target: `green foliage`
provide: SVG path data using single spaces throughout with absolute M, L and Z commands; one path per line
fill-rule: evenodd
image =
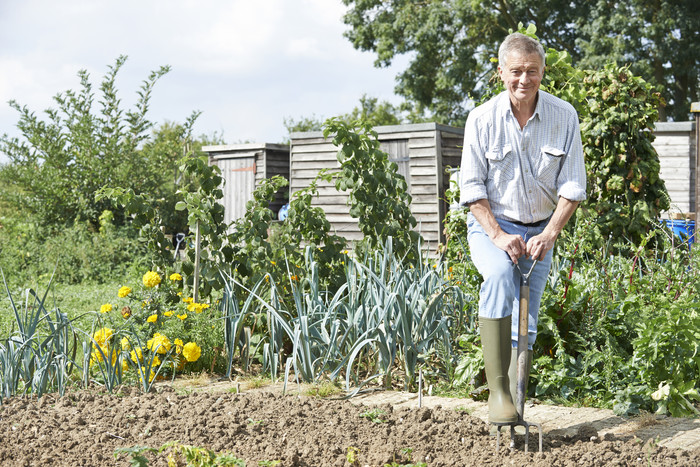
M 176 202 L 174 208 L 187 214 L 187 226 L 190 233 L 185 240 L 194 243 L 197 228 L 201 233 L 200 243 L 202 251 L 200 258 L 200 275 L 204 279 L 200 284 L 200 293 L 208 297 L 214 289 L 219 289 L 221 285 L 218 269 L 232 261 L 232 247 L 227 242 L 227 226 L 224 221 L 224 208 L 218 201 L 223 197 L 222 180 L 219 167 L 208 165 L 206 157 L 188 154 L 180 160 L 179 172 L 189 178 L 172 197 Z M 143 193 L 136 193 L 132 188 L 116 187 L 102 187 L 95 195 L 96 199 L 107 199 L 124 210 L 131 218 L 131 224 L 139 230 L 139 237 L 146 245 L 150 254 L 148 260 L 153 264 L 154 268 L 163 270 L 171 267 L 175 261 L 172 249 L 172 241 L 165 233 L 164 206 L 173 205 L 172 200 L 160 202 Z M 194 273 L 195 251 L 191 247 L 188 251 L 188 261 L 184 261 L 181 266 L 192 286 Z
M 302 277 L 306 275 L 304 270 L 296 266 L 304 264 L 305 260 L 302 245 L 306 246 L 318 263 L 323 286 L 336 290 L 342 285 L 344 278 L 343 255 L 347 253 L 346 242 L 344 238 L 331 233 L 331 225 L 321 207 L 312 206 L 313 198 L 318 196 L 318 182 L 322 180 L 327 183 L 331 181 L 331 175 L 322 170 L 314 181 L 307 187 L 294 192 L 289 203 L 288 216 L 278 230 L 278 235 L 274 240 L 276 255 L 276 261 L 280 264 L 286 264 L 287 271 Z
M 670 103 L 669 116 L 676 120 L 688 120 L 689 103 L 700 99 L 699 91 L 700 47 L 697 38 L 700 23 L 692 2 L 677 0 L 662 2 L 601 0 L 573 3 L 561 0 L 534 3 L 523 0 L 505 2 L 436 0 L 428 2 L 401 0 L 382 2 L 371 0 L 342 0 L 348 8 L 343 19 L 349 29 L 345 34 L 355 48 L 376 53 L 375 66 L 387 68 L 397 56 L 410 56 L 406 69 L 398 74 L 396 92 L 407 100 L 405 107 L 412 107 L 417 114 L 429 113 L 434 120 L 457 126 L 463 125 L 469 109 L 487 93 L 487 83 L 495 68 L 492 59 L 497 56 L 499 45 L 510 31 L 519 29 L 519 21 L 536 26 L 545 49 L 552 48 L 565 52 L 577 63 L 587 68 L 598 68 L 611 62 L 620 67 L 632 63 L 632 73 L 663 89 L 663 97 Z
M 200 234 L 200 256 L 199 261 L 200 267 L 199 274 L 202 279 L 200 286 L 202 296 L 210 296 L 212 289 L 220 290 L 222 286 L 220 278 L 219 269 L 225 268 L 233 260 L 233 247 L 228 242 L 227 230 L 228 226 L 224 220 L 224 207 L 219 201 L 223 196 L 223 180 L 218 166 L 208 164 L 208 159 L 204 156 L 199 157 L 195 156 L 182 158 L 180 170 L 192 177 L 197 183 L 188 189 L 180 189 L 177 194 L 182 198 L 174 205 L 177 210 L 187 212 L 187 220 L 191 235 L 199 230 Z M 182 270 L 188 277 L 193 278 L 196 252 L 193 248 L 188 250 L 188 262 L 183 263 Z M 196 241 L 195 237 L 190 236 L 190 240 Z
M 551 288 L 546 289 L 540 315 L 539 332 L 535 350 L 536 362 L 534 393 L 537 397 L 556 397 L 613 407 L 617 413 L 637 413 L 641 410 L 667 412 L 677 416 L 695 414 L 698 400 L 697 330 L 698 326 L 698 253 L 674 245 L 668 232 L 660 227 L 648 235 L 647 241 L 632 256 L 612 254 L 622 247 L 613 245 L 600 249 L 574 237 L 564 261 L 555 262 L 550 279 Z
M 696 39 L 700 26 L 700 19 L 696 13 L 696 4 L 685 0 L 674 0 L 659 2 L 636 0 L 617 1 L 597 0 L 588 5 L 585 17 L 578 20 L 577 29 L 581 32 L 576 43 L 581 52 L 580 66 L 598 69 L 609 63 L 614 63 L 619 66 L 629 65 L 631 74 L 642 77 L 647 81 L 659 87 L 663 99 L 670 104 L 667 108 L 659 108 L 662 122 L 668 119 L 678 121 L 688 120 L 690 103 L 700 100 L 700 45 Z
M 270 203 L 277 192 L 288 185 L 288 181 L 282 177 L 276 176 L 270 179 L 262 180 L 259 186 L 254 190 L 252 199 L 246 204 L 246 213 L 233 224 L 233 232 L 230 240 L 235 247 L 233 269 L 237 276 L 245 279 L 246 284 L 254 284 L 268 274 L 272 274 L 273 280 L 278 280 L 282 272 L 281 268 L 284 263 L 280 263 L 280 268 L 275 268 L 277 258 L 269 237 L 269 233 L 274 214 L 269 208 Z
M 28 284 L 49 279 L 55 268 L 57 272 L 55 282 L 62 284 L 97 284 L 111 281 L 115 277 L 122 277 L 141 264 L 144 248 L 134 239 L 135 235 L 131 226 L 116 226 L 111 223 L 109 211 L 105 211 L 100 219 L 99 230 L 95 231 L 87 222 L 76 222 L 60 230 L 45 229 L 28 220 L 13 216 L 3 218 L 0 233 L 0 264 L 4 270 L 10 272 L 8 279 L 13 284 Z
M 588 72 L 584 82 L 587 92 L 588 111 L 581 126 L 588 178 L 588 198 L 583 207 L 584 216 L 592 221 L 591 237 L 587 240 L 596 242 L 600 246 L 601 240 L 612 234 L 630 239 L 635 246 L 640 243 L 661 213 L 669 208 L 670 200 L 663 180 L 659 177 L 660 165 L 657 153 L 651 143 L 654 137 L 652 131 L 658 116 L 658 110 L 663 104 L 658 92 L 642 79 L 631 74 L 628 69 L 608 65 L 603 69 L 596 72 Z
M 138 147 L 146 140 L 152 124 L 146 117 L 152 90 L 157 80 L 170 71 L 167 66 L 151 73 L 138 92 L 139 97 L 133 110 L 123 111 L 115 84 L 117 75 L 127 58 L 121 55 L 100 83 L 99 110 L 94 111 L 96 97 L 87 72 L 83 69 L 78 73 L 81 88 L 77 92 L 69 90 L 54 97 L 58 109 L 46 109 L 47 121 L 43 121 L 26 107 L 22 107 L 13 100 L 9 103 L 20 115 L 18 126 L 24 139 L 0 137 L 0 150 L 8 156 L 10 162 L 0 171 L 0 178 L 5 187 L 0 193 L 7 205 L 47 225 L 56 226 L 70 224 L 75 220 L 86 221 L 97 227 L 100 214 L 111 207 L 106 199 L 94 199 L 94 193 L 102 186 L 114 186 L 131 187 L 136 193 L 152 190 L 154 185 L 159 186 L 163 167 L 158 167 L 159 160 L 145 159 Z M 115 219 L 118 226 L 124 219 L 118 214 Z
M 186 462 L 186 465 L 194 467 L 245 467 L 245 461 L 228 452 L 218 453 L 205 448 L 181 444 L 179 441 L 173 441 L 165 444 L 159 448 L 153 448 L 142 446 L 136 446 L 120 448 L 115 449 L 114 458 L 117 459 L 123 454 L 129 456 L 129 461 L 132 466 L 137 467 L 147 467 L 149 464 L 148 459 L 144 454 L 160 455 L 165 452 L 168 452 L 167 459 L 168 465 L 180 465 L 181 461 Z
M 385 423 L 385 419 L 381 418 L 387 414 L 385 410 L 378 408 L 373 409 L 369 409 L 359 414 L 360 418 L 365 418 L 369 420 L 373 423 L 380 424 Z
M 396 164 L 388 160 L 388 156 L 380 150 L 376 134 L 367 122 L 359 122 L 349 125 L 337 119 L 330 119 L 325 123 L 324 138 L 333 135 L 333 144 L 339 148 L 338 157 L 341 167 L 335 182 L 336 188 L 340 191 L 349 191 L 350 216 L 358 219 L 358 225 L 365 238 L 358 247 L 359 251 L 372 251 L 383 246 L 387 238 L 392 237 L 395 252 L 400 255 L 416 256 L 416 249 L 419 239 L 419 234 L 412 230 L 416 225 L 416 221 L 410 211 L 411 196 L 408 194 L 406 180 L 398 173 Z

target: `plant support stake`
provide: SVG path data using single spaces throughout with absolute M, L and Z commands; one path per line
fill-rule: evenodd
M 198 303 L 199 279 L 200 259 L 201 249 L 200 251 L 201 238 L 200 225 L 200 221 L 197 221 L 196 227 L 195 248 L 194 280 L 193 302 Z
M 422 370 L 423 369 L 419 370 L 418 390 L 419 404 L 419 408 L 422 408 L 422 384 L 423 380 L 422 375 Z

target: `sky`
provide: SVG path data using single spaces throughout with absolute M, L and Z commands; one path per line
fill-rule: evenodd
M 375 54 L 355 50 L 343 34 L 347 29 L 341 20 L 346 8 L 340 0 L 196 0 L 0 0 L 0 135 L 21 136 L 16 127 L 19 114 L 6 103 L 12 99 L 44 119 L 44 110 L 57 107 L 52 97 L 67 90 L 80 90 L 78 70 L 87 70 L 97 98 L 101 80 L 120 55 L 129 57 L 117 76 L 116 86 L 125 109 L 133 108 L 142 81 L 163 65 L 171 66 L 171 71 L 159 80 L 153 91 L 148 116 L 154 123 L 183 122 L 195 109 L 202 112 L 194 128 L 194 135 L 219 135 L 229 144 L 243 142 L 278 143 L 287 136 L 283 119 L 324 118 L 350 112 L 363 94 L 396 104 L 401 101 L 393 92 L 396 76 L 406 62 L 402 57 L 389 68 L 374 68 Z

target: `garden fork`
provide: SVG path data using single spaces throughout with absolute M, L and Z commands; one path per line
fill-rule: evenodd
M 524 405 L 527 392 L 527 385 L 529 376 L 527 371 L 529 301 L 529 280 L 537 261 L 535 259 L 527 274 L 523 273 L 518 264 L 515 265 L 520 275 L 520 289 L 519 312 L 517 353 L 517 370 L 516 401 L 514 401 L 518 415 L 518 421 L 508 424 L 510 427 L 511 442 L 510 446 L 514 448 L 515 426 L 523 426 L 525 429 L 525 445 L 524 450 L 528 453 L 529 431 L 530 426 L 534 426 L 538 428 L 539 434 L 539 452 L 542 453 L 542 429 L 540 424 L 528 422 L 524 420 Z M 496 447 L 498 452 L 500 446 L 500 430 L 501 426 L 497 426 L 497 443 Z

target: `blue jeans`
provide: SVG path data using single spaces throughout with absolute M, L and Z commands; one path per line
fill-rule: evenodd
M 479 301 L 479 316 L 489 318 L 502 318 L 512 316 L 511 332 L 512 346 L 517 348 L 520 289 L 520 274 L 506 252 L 496 247 L 470 212 L 467 219 L 468 239 L 472 261 L 483 278 Z M 536 338 L 539 307 L 552 262 L 552 250 L 550 250 L 543 261 L 537 263 L 530 277 L 530 291 L 528 329 L 528 348 L 532 349 Z M 527 227 L 504 220 L 496 219 L 503 231 L 509 234 L 520 235 L 526 243 L 532 237 L 541 233 L 547 225 L 546 221 L 537 227 Z M 533 259 L 522 257 L 517 260 L 521 270 L 526 275 L 532 265 Z

